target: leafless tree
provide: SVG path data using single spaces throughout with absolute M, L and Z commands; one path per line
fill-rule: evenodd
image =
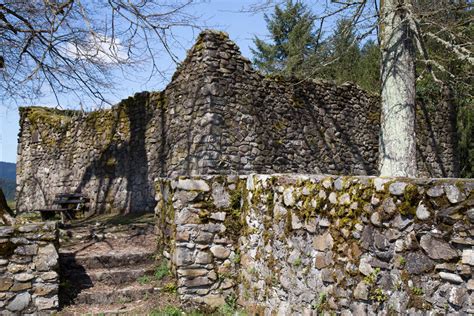
M 159 60 L 165 52 L 172 60 L 177 61 L 172 48 L 176 44 L 175 29 L 186 27 L 193 29 L 200 27 L 196 24 L 196 17 L 189 13 L 189 8 L 196 0 L 177 0 L 173 1 L 153 0 L 7 0 L 0 2 L 0 97 L 3 101 L 20 100 L 26 97 L 36 97 L 47 91 L 53 93 L 58 102 L 61 94 L 74 94 L 78 99 L 89 98 L 105 102 L 104 91 L 111 90 L 113 79 L 112 72 L 117 69 L 122 70 L 148 62 L 149 76 L 161 75 Z

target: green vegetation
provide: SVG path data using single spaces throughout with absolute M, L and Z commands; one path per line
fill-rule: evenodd
M 321 313 L 326 310 L 328 309 L 327 296 L 327 294 L 323 292 L 322 291 L 319 295 L 318 299 L 312 306 L 314 310 L 316 310 L 317 313 Z
M 240 253 L 236 252 L 238 253 L 235 253 L 235 255 L 232 259 L 232 262 L 236 264 L 239 264 L 241 259 Z
M 263 72 L 267 74 L 298 75 L 302 76 L 307 75 L 306 71 L 310 68 L 311 59 L 309 57 L 315 55 L 312 53 L 316 50 L 317 38 L 313 26 L 315 18 L 306 5 L 298 1 L 287 0 L 283 8 L 277 5 L 274 13 L 270 16 L 265 14 L 264 18 L 267 23 L 268 30 L 274 43 L 267 43 L 255 36 L 254 43 L 257 49 L 252 49 L 254 56 L 253 60 L 256 66 Z
M 302 262 L 301 258 L 297 258 L 293 263 L 294 266 L 297 267 L 301 266 Z
M 138 278 L 137 282 L 142 285 L 149 284 L 153 282 L 162 280 L 163 279 L 171 274 L 168 267 L 168 263 L 166 260 L 162 260 L 159 265 L 157 265 L 154 271 L 153 275 L 144 275 Z M 167 292 L 176 292 L 176 285 L 169 283 L 168 283 L 164 285 L 164 291 Z
M 406 263 L 406 259 L 403 257 L 399 257 L 399 265 L 403 267 Z
M 150 313 L 149 312 L 149 316 L 180 316 L 184 314 L 184 313 L 180 308 L 173 306 L 168 306 L 161 310 L 155 310 Z
M 375 268 L 372 273 L 371 273 L 367 276 L 364 278 L 364 282 L 368 285 L 374 285 L 376 283 L 378 276 L 380 272 L 380 268 Z
M 147 275 L 144 275 L 140 277 L 137 280 L 137 282 L 141 285 L 149 284 L 152 280 L 152 278 L 151 277 Z
M 233 294 L 227 296 L 225 300 L 225 304 L 219 307 L 217 311 L 218 316 L 219 315 L 244 315 L 243 313 L 238 310 L 237 299 L 237 297 Z
M 416 287 L 412 287 L 411 290 L 414 295 L 419 295 L 417 296 L 423 295 L 424 292 L 422 288 Z
M 384 293 L 385 292 L 381 289 L 376 289 L 371 292 L 370 299 L 377 302 L 383 302 L 387 300 L 388 299 L 388 295 Z
M 201 316 L 205 315 L 218 316 L 243 316 L 248 315 L 238 308 L 237 301 L 237 297 L 234 295 L 230 295 L 226 297 L 224 305 L 220 306 L 214 311 L 198 311 L 200 310 L 185 311 L 178 307 L 174 306 L 167 306 L 161 309 L 157 309 L 150 312 L 148 315 L 153 316 L 179 316 L 183 315 L 192 316 Z
M 163 292 L 170 293 L 174 294 L 177 293 L 177 285 L 173 282 L 169 282 L 165 284 L 164 284 L 163 288 Z
M 168 266 L 168 262 L 165 260 L 163 260 L 156 268 L 154 272 L 154 277 L 158 280 L 160 280 L 164 278 L 165 277 L 170 275 L 170 272 Z

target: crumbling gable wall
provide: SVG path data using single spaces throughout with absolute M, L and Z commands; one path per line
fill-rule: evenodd
M 84 114 L 73 111 L 60 111 L 35 107 L 21 109 L 17 178 L 17 209 L 21 211 L 44 207 L 52 202 L 56 193 L 67 192 L 82 192 L 92 199 L 92 210 L 100 212 L 116 211 L 129 212 L 148 210 L 154 207 L 154 179 L 161 176 L 204 174 L 284 173 L 288 172 L 366 175 L 377 174 L 378 140 L 380 125 L 379 97 L 363 91 L 349 83 L 339 86 L 330 83 L 292 78 L 266 77 L 253 70 L 250 62 L 240 55 L 239 49 L 223 32 L 205 31 L 199 37 L 196 43 L 163 92 L 144 92 L 122 101 L 114 108 Z M 456 176 L 457 169 L 453 136 L 454 127 L 448 106 L 445 104 L 435 111 L 418 111 L 418 165 L 421 176 L 444 177 Z

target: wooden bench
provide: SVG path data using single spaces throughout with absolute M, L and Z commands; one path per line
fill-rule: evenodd
M 76 213 L 83 212 L 87 209 L 86 204 L 91 200 L 82 194 L 78 193 L 62 193 L 56 195 L 52 205 L 56 205 L 57 207 L 46 208 L 42 209 L 35 209 L 34 211 L 39 211 L 43 220 L 48 220 L 54 217 L 57 213 L 61 213 L 61 220 L 64 224 L 66 220 L 71 220 L 76 218 Z

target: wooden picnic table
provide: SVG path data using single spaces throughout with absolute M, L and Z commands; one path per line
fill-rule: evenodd
M 62 193 L 56 195 L 53 201 L 53 207 L 50 208 L 38 209 L 33 210 L 40 212 L 41 216 L 43 220 L 47 220 L 53 218 L 55 214 L 60 213 L 62 223 L 65 223 L 66 220 L 70 220 L 75 219 L 76 213 L 81 211 L 84 212 L 86 208 L 86 204 L 91 200 L 84 195 L 79 193 Z

